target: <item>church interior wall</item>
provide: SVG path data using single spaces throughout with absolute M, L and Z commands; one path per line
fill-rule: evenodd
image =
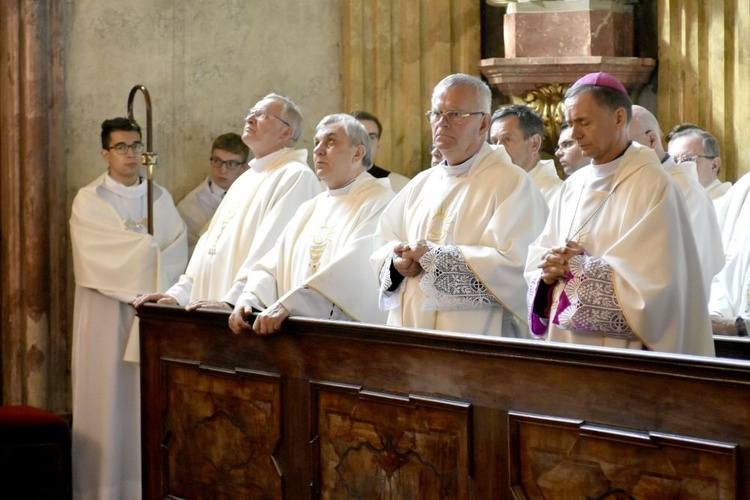
M 91 181 L 102 172 L 105 165 L 100 156 L 100 124 L 104 119 L 127 114 L 128 93 L 135 84 L 147 86 L 152 102 L 153 148 L 159 155 L 154 178 L 179 200 L 207 175 L 211 143 L 216 136 L 231 131 L 242 134 L 244 112 L 267 93 L 274 92 L 288 96 L 302 108 L 304 120 L 300 146 L 310 148 L 315 125 L 324 115 L 339 111 L 342 104 L 340 39 L 342 0 L 282 0 L 275 2 L 236 0 L 201 1 L 197 0 L 129 0 L 125 2 L 103 2 L 92 0 L 70 0 L 66 5 L 65 64 L 65 118 L 66 142 L 65 156 L 69 205 L 78 189 Z M 134 117 L 144 129 L 146 124 L 145 101 L 139 93 L 134 100 Z

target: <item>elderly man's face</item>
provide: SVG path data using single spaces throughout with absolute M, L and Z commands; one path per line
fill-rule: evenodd
M 484 142 L 489 124 L 489 118 L 486 113 L 479 113 L 483 111 L 481 98 L 477 90 L 468 85 L 454 85 L 432 96 L 432 111 L 442 112 L 455 111 L 462 113 L 477 113 L 469 116 L 451 119 L 445 116 L 430 120 L 432 132 L 433 145 L 438 148 L 449 165 L 455 165 L 468 159 L 476 153 Z
M 569 127 L 561 131 L 558 141 L 558 145 L 554 153 L 558 157 L 559 161 L 563 168 L 565 174 L 569 176 L 580 168 L 589 164 L 589 159 L 583 156 L 583 153 L 571 136 L 573 130 Z
M 253 152 L 255 157 L 258 158 L 283 147 L 292 135 L 292 129 L 282 116 L 283 110 L 283 103 L 275 99 L 263 99 L 253 106 L 247 116 L 243 134 L 243 140 Z
M 709 186 L 717 177 L 720 165 L 717 158 L 706 158 L 702 140 L 699 136 L 690 134 L 673 138 L 668 145 L 668 153 L 679 163 L 686 161 L 694 161 L 696 165 L 699 181 L 703 187 Z
M 364 167 L 361 162 L 365 152 L 365 145 L 354 146 L 345 131 L 341 123 L 334 123 L 326 126 L 316 133 L 314 140 L 314 148 L 313 152 L 315 169 L 317 176 L 330 189 L 340 188 L 352 180 L 363 171 Z
M 623 107 L 613 111 L 599 104 L 592 92 L 584 92 L 565 100 L 566 117 L 571 127 L 571 136 L 579 146 L 584 155 L 592 159 L 594 164 L 608 163 L 618 157 L 622 152 L 623 131 L 627 132 L 627 113 Z
M 528 172 L 535 167 L 537 163 L 536 152 L 541 141 L 533 135 L 525 139 L 518 116 L 512 115 L 507 115 L 495 120 L 492 124 L 490 130 L 490 140 L 492 144 L 504 146 L 514 163 Z

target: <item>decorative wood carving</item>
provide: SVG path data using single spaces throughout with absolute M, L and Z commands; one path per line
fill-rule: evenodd
M 577 420 L 524 414 L 511 412 L 509 416 L 512 489 L 517 499 L 563 500 L 571 498 L 592 499 L 688 498 L 698 500 L 737 499 L 737 445 L 696 439 L 688 437 L 596 426 Z
M 241 370 L 215 370 L 197 364 L 165 360 L 167 405 L 165 420 L 164 452 L 169 483 L 169 494 L 181 498 L 280 498 L 282 494 L 280 475 L 274 464 L 273 453 L 281 438 L 280 419 L 280 382 L 278 376 Z
M 139 311 L 141 330 L 142 435 L 144 499 L 229 497 L 302 498 L 370 498 L 383 491 L 381 498 L 412 498 L 418 481 L 420 499 L 435 491 L 436 498 L 541 498 L 529 485 L 553 485 L 565 470 L 585 471 L 594 486 L 608 478 L 615 488 L 664 488 L 678 484 L 672 478 L 690 478 L 677 486 L 722 498 L 750 498 L 750 398 L 750 362 L 694 357 L 451 333 L 315 320 L 289 319 L 275 336 L 229 334 L 226 313 L 149 305 Z M 642 481 L 620 484 L 637 469 L 647 471 Z M 236 465 L 235 476 L 225 472 Z M 662 464 L 672 464 L 669 475 Z
M 338 384 L 315 383 L 312 388 L 314 396 L 313 429 L 315 446 L 314 457 L 318 467 L 315 477 L 320 483 L 317 493 L 324 498 L 469 498 L 470 462 L 470 428 L 471 408 L 470 404 L 412 396 L 401 396 L 362 390 L 358 387 Z

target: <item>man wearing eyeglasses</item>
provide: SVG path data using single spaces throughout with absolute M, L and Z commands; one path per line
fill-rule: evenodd
M 638 105 L 632 105 L 632 117 L 629 127 L 629 136 L 631 140 L 651 148 L 661 160 L 662 166 L 668 173 L 681 192 L 686 204 L 701 265 L 707 295 L 713 278 L 724 265 L 724 250 L 721 240 L 721 235 L 714 205 L 710 197 L 699 181 L 698 174 L 694 163 L 686 161 L 678 164 L 664 149 L 662 142 L 663 133 L 655 116 L 647 109 Z
M 463 74 L 454 74 L 445 78 L 434 88 L 427 118 L 431 127 L 433 144 L 444 157 L 439 164 L 418 174 L 394 199 L 381 216 L 376 236 L 377 249 L 370 260 L 380 279 L 380 307 L 389 313 L 388 324 L 392 325 L 511 337 L 528 337 L 525 296 L 527 290 L 523 275 L 523 266 L 529 244 L 542 229 L 547 212 L 544 198 L 524 171 L 514 164 L 503 148 L 493 149 L 486 141 L 491 103 L 490 89 L 481 79 Z
M 275 94 L 268 94 L 246 113 L 243 142 L 248 145 L 254 156 L 246 173 L 240 176 L 225 196 L 196 246 L 186 270 L 178 282 L 164 294 L 154 293 L 140 297 L 135 303 L 136 308 L 146 302 L 186 305 L 188 310 L 204 307 L 230 310 L 244 288 L 244 279 L 250 267 L 269 251 L 299 206 L 322 191 L 320 183 L 307 163 L 308 150 L 293 148 L 301 134 L 302 117 L 298 107 L 288 98 Z
M 355 111 L 350 114 L 357 119 L 367 130 L 371 145 L 373 165 L 367 170 L 374 178 L 388 178 L 394 193 L 398 193 L 411 179 L 395 172 L 392 172 L 378 166 L 374 162 L 380 149 L 380 144 L 382 133 L 382 126 L 380 120 L 374 115 L 366 111 Z
M 541 160 L 540 153 L 543 136 L 543 121 L 537 112 L 527 106 L 514 104 L 499 109 L 492 115 L 489 136 L 490 143 L 497 146 L 503 146 L 515 164 L 519 166 L 527 172 L 550 206 L 551 206 L 563 182 L 558 176 L 553 160 Z
M 139 127 L 123 117 L 103 121 L 101 133 L 101 154 L 108 170 L 86 187 L 81 188 L 73 201 L 70 225 L 75 281 L 75 296 L 71 372 L 74 421 L 72 431 L 73 493 L 76 498 L 139 498 L 141 494 L 139 366 L 123 360 L 132 358 L 125 345 L 137 345 L 137 323 L 131 303 L 139 294 L 149 290 L 164 290 L 176 282 L 187 261 L 187 233 L 170 194 L 162 187 L 153 182 L 153 235 L 148 235 L 147 184 L 139 174 L 141 155 L 145 150 Z
M 562 167 L 564 172 L 568 177 L 580 169 L 590 164 L 590 159 L 584 156 L 582 151 L 575 141 L 571 138 L 572 133 L 572 129 L 567 123 L 563 123 L 559 129 L 558 144 L 555 153 Z
M 189 254 L 191 255 L 200 235 L 207 224 L 211 219 L 228 189 L 241 174 L 246 171 L 249 149 L 242 141 L 242 137 L 234 133 L 228 133 L 219 136 L 214 140 L 209 160 L 210 166 L 210 175 L 178 203 L 177 209 L 187 225 Z
M 669 134 L 668 147 L 669 154 L 674 158 L 677 163 L 694 162 L 696 166 L 700 184 L 708 191 L 710 197 L 715 201 L 724 196 L 731 186 L 729 182 L 722 183 L 719 179 L 721 164 L 720 149 L 717 141 L 709 132 L 696 126 L 690 126 Z

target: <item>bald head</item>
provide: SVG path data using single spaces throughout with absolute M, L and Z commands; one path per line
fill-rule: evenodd
M 652 148 L 660 159 L 664 158 L 665 152 L 661 139 L 663 134 L 655 117 L 650 111 L 643 107 L 638 105 L 632 105 L 632 118 L 629 127 L 629 135 L 630 139 L 643 145 Z

